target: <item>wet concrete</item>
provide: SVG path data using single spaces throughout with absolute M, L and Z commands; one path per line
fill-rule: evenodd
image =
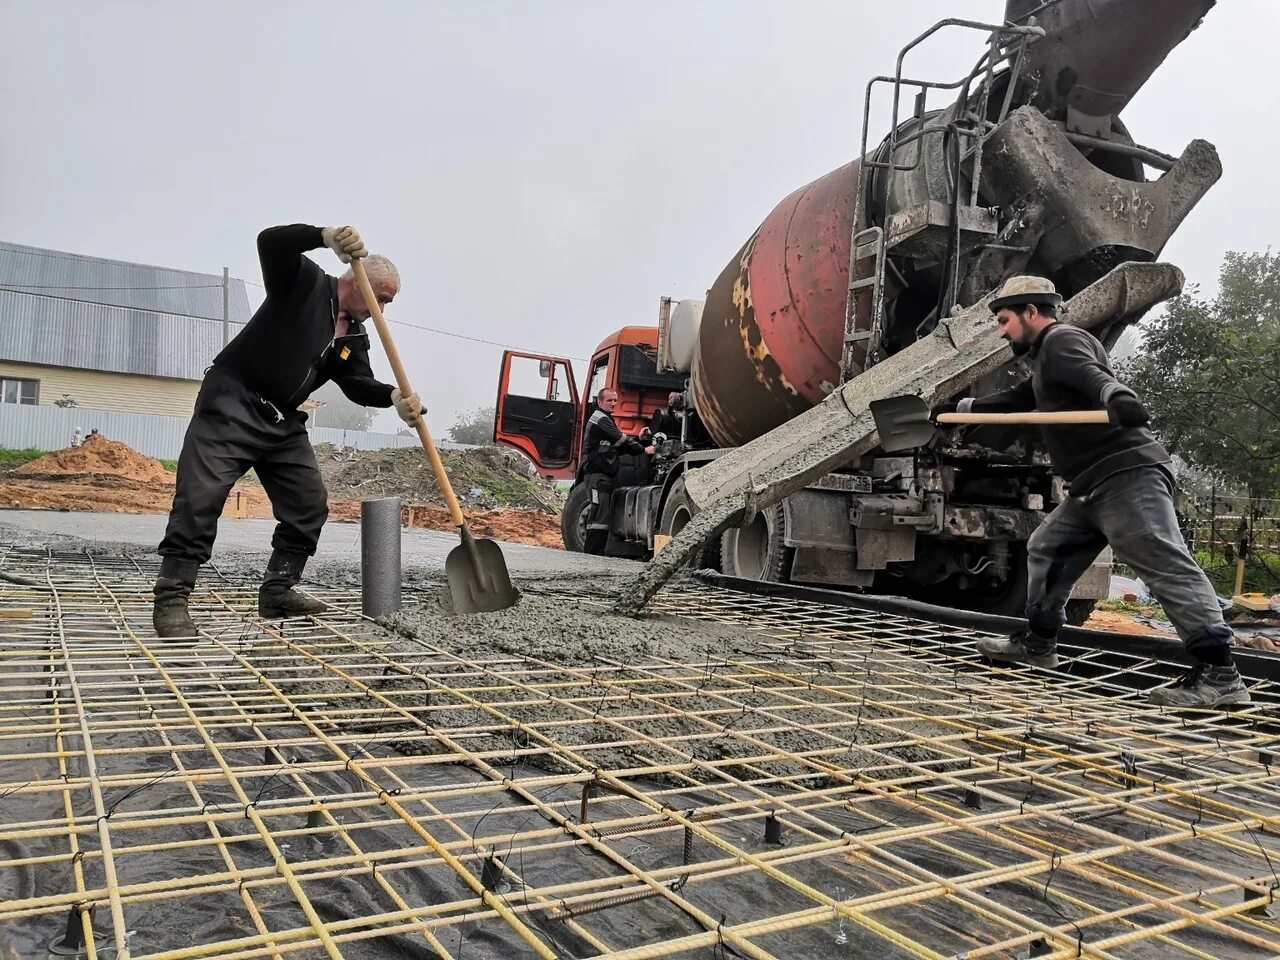
M 164 533 L 167 517 L 148 515 L 0 510 L 0 542 L 60 550 L 92 549 L 95 553 L 152 556 Z M 636 572 L 640 566 L 634 561 L 599 557 L 522 544 L 502 543 L 502 549 L 512 574 L 585 574 Z M 274 521 L 222 519 L 214 549 L 215 562 L 247 556 L 268 556 Z M 426 530 L 402 530 L 402 562 L 404 569 L 422 571 L 443 570 L 446 556 L 460 542 L 456 534 Z M 316 558 L 308 572 L 325 567 L 358 569 L 360 554 L 360 525 L 356 523 L 329 523 L 324 527 Z

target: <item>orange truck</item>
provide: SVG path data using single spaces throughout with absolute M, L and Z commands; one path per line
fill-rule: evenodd
M 794 191 L 773 209 L 700 300 L 661 301 L 656 327 L 625 327 L 603 340 L 591 357 L 582 394 L 568 359 L 507 351 L 502 362 L 494 438 L 526 453 L 545 477 L 578 480 L 584 424 L 601 387 L 619 391 L 617 422 L 630 435 L 661 422 L 656 455 L 627 462 L 613 492 L 608 553 L 643 558 L 692 515 L 683 477 L 791 420 L 908 345 L 945 327 L 954 310 L 975 303 L 1013 274 L 1049 276 L 1068 299 L 1123 262 L 1155 260 L 1173 232 L 1222 173 L 1212 145 L 1193 140 L 1176 159 L 1134 140 L 1118 114 L 1213 4 L 1213 0 L 1064 0 L 1050 5 L 1011 0 L 1001 24 L 944 20 L 900 51 L 894 76 L 877 77 L 866 86 L 865 112 L 878 86 L 891 97 L 891 132 L 878 145 L 868 141 L 864 118 L 861 157 Z M 986 427 L 951 431 L 907 455 L 872 450 L 707 545 L 702 561 L 730 575 L 887 592 L 1019 615 L 1025 599 L 1025 541 L 1064 494 L 1034 432 Z M 944 29 L 977 32 L 983 40 L 975 68 L 956 82 L 915 78 L 904 72 L 919 44 Z M 1079 621 L 1108 589 L 1110 559 L 1105 553 L 1077 589 L 1068 616 Z M 587 491 L 575 481 L 561 522 L 566 549 L 581 549 Z M 975 392 L 998 388 L 1020 374 L 1014 365 L 985 375 Z M 1138 312 L 1094 331 L 1109 349 Z M 667 410 L 670 392 L 680 392 L 679 409 Z M 930 94 L 945 101 L 931 110 Z

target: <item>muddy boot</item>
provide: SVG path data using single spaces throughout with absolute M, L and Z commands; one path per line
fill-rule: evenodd
M 307 560 L 306 556 L 276 550 L 272 553 L 264 580 L 259 592 L 259 615 L 264 618 L 298 617 L 317 614 L 329 609 L 327 604 L 306 597 L 294 588 L 300 579 Z
M 1025 628 L 1007 638 L 983 638 L 978 640 L 977 649 L 983 656 L 996 661 L 1027 664 L 1045 669 L 1056 669 L 1058 662 L 1056 651 L 1056 638 L 1043 636 L 1034 632 L 1029 628 Z
M 196 582 L 200 563 L 167 556 L 162 558 L 160 569 L 153 591 L 155 598 L 153 612 L 153 626 L 158 637 L 167 641 L 193 643 L 198 640 L 198 632 L 189 614 L 188 599 Z
M 1182 708 L 1212 708 L 1250 703 L 1251 698 L 1234 663 L 1221 666 L 1199 662 L 1186 674 L 1169 687 L 1162 687 L 1151 691 L 1148 696 L 1150 703 L 1157 705 Z

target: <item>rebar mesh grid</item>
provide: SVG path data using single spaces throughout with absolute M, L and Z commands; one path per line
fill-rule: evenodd
M 1173 713 L 1146 706 L 1133 687 L 1168 679 L 1164 664 L 1077 650 L 1062 674 L 988 669 L 971 647 L 980 634 L 882 614 L 680 586 L 657 597 L 660 611 L 740 627 L 741 644 L 689 662 L 652 657 L 571 665 L 509 654 L 470 660 L 393 635 L 359 616 L 356 591 L 314 587 L 335 609 L 319 619 L 263 622 L 252 616 L 256 583 L 215 569 L 203 578 L 194 611 L 206 634 L 196 647 L 167 646 L 150 636 L 151 565 L 126 559 L 8 551 L 3 568 L 46 585 L 38 589 L 0 583 L 0 611 L 30 608 L 32 617 L 0 620 L 0 938 L 18 958 L 39 954 L 71 921 L 91 957 L 524 956 L 1267 957 L 1280 953 L 1274 902 L 1280 883 L 1277 690 L 1255 684 L 1253 705 L 1229 714 Z

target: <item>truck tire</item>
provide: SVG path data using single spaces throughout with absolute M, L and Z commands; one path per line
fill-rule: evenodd
M 721 570 L 726 575 L 767 582 L 785 582 L 789 571 L 791 550 L 785 546 L 785 520 L 782 505 L 776 504 L 760 512 L 747 527 L 727 530 L 722 534 L 720 544 Z
M 662 510 L 657 531 L 667 536 L 674 537 L 685 527 L 697 511 L 686 493 L 684 475 L 673 482 Z M 690 565 L 699 569 L 719 569 L 720 549 L 719 539 L 714 539 L 703 546 Z
M 587 518 L 590 508 L 590 489 L 587 484 L 579 483 L 571 488 L 561 514 L 561 528 L 562 540 L 565 550 L 573 552 L 583 552 L 585 539 Z

